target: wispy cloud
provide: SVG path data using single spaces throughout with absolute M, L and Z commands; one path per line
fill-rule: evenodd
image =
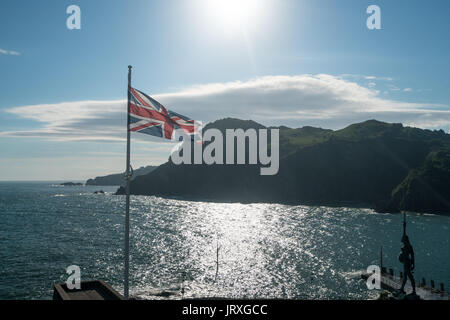
M 389 81 L 393 81 L 393 78 L 391 77 L 385 77 L 369 76 L 365 76 L 364 78 L 367 80 L 372 80 Z
M 54 140 L 100 141 L 121 141 L 123 138 L 122 129 L 126 123 L 126 104 L 125 100 L 116 100 L 112 101 L 88 101 L 66 102 L 51 104 L 45 104 L 15 107 L 5 111 L 16 115 L 22 118 L 34 120 L 43 124 L 42 128 L 34 130 L 25 130 L 5 132 L 0 132 L 0 135 L 4 135 L 18 137 L 28 137 L 43 138 Z
M 361 75 L 362 74 L 342 74 L 338 77 L 345 79 L 360 80 L 370 80 L 387 81 L 391 81 L 395 80 L 391 77 L 385 76 Z
M 0 54 L 7 55 L 20 55 L 20 53 L 16 51 L 11 50 L 7 50 L 0 48 Z
M 447 131 L 450 127 L 450 106 L 392 100 L 383 98 L 378 90 L 366 87 L 338 76 L 320 74 L 318 75 L 276 76 L 259 77 L 251 80 L 199 85 L 186 88 L 177 92 L 153 95 L 154 97 L 169 108 L 203 122 L 207 122 L 226 117 L 235 117 L 255 120 L 267 125 L 288 125 L 294 127 L 310 125 L 336 129 L 355 122 L 373 119 L 391 122 L 398 122 L 424 128 L 442 128 Z M 20 117 L 37 121 L 42 123 L 42 128 L 35 130 L 21 130 L 0 132 L 0 136 L 35 137 L 55 140 L 108 141 L 120 141 L 125 139 L 126 107 L 126 100 L 114 101 L 84 101 L 24 106 L 12 108 L 5 110 Z M 146 91 L 144 86 L 141 90 Z

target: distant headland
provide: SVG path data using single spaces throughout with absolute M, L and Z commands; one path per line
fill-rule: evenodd
M 116 173 L 118 174 L 114 174 L 103 176 L 97 177 L 93 179 L 89 179 L 86 181 L 86 185 L 89 186 L 120 186 L 124 185 L 125 181 L 124 177 L 124 173 Z M 147 167 L 143 167 L 136 169 L 133 173 L 133 177 L 137 177 L 138 176 L 147 174 L 153 171 L 153 170 L 157 168 L 156 166 L 145 166 Z
M 84 185 L 82 183 L 66 182 L 64 183 L 59 184 L 62 186 L 80 186 Z

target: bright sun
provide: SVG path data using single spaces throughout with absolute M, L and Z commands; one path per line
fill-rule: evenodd
M 206 13 L 212 22 L 220 27 L 225 29 L 225 31 L 232 31 L 241 30 L 244 28 L 250 27 L 257 23 L 261 16 L 265 1 L 261 0 L 207 0 L 203 2 L 206 10 Z

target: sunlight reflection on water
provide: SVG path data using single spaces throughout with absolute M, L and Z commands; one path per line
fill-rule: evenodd
M 316 299 L 365 299 L 372 296 L 359 278 L 359 272 L 372 264 L 378 264 L 380 246 L 383 245 L 385 264 L 400 270 L 397 257 L 400 246 L 401 216 L 377 214 L 367 209 L 294 206 L 275 204 L 250 204 L 199 202 L 133 195 L 131 205 L 131 244 L 130 284 L 133 297 L 156 299 L 180 299 L 179 289 L 185 272 L 185 297 L 271 298 Z M 54 188 L 41 185 L 13 186 L 0 184 L 0 206 L 3 222 L 0 226 L 0 298 L 27 299 L 32 298 L 51 299 L 52 283 L 66 280 L 65 268 L 75 263 L 82 268 L 82 279 L 104 279 L 119 291 L 123 289 L 123 239 L 124 197 L 111 195 L 114 188 L 104 188 L 106 195 L 94 195 L 95 187 Z M 411 214 L 408 219 L 408 231 L 417 255 L 417 277 L 423 276 L 448 283 L 450 279 L 448 268 L 450 249 L 448 234 L 450 219 L 446 217 Z M 216 262 L 217 246 L 219 246 L 219 268 L 216 280 Z

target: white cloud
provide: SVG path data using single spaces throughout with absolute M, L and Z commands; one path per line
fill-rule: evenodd
M 394 79 L 392 77 L 380 76 L 367 75 L 353 74 L 343 74 L 339 76 L 346 79 L 362 80 L 360 79 L 369 80 L 388 81 L 393 81 Z
M 402 90 L 405 92 L 412 92 L 413 91 L 412 88 L 406 88 Z
M 177 92 L 153 95 L 158 100 L 169 108 L 200 121 L 207 122 L 226 117 L 234 117 L 258 121 L 266 125 L 287 125 L 293 127 L 308 125 L 319 126 L 332 129 L 341 128 L 352 123 L 372 119 L 390 122 L 398 122 L 424 128 L 442 128 L 446 130 L 450 129 L 450 108 L 446 106 L 391 100 L 380 97 L 379 91 L 364 87 L 359 84 L 340 77 L 324 74 L 317 75 L 277 76 L 260 77 L 251 80 L 209 84 L 193 86 Z M 0 132 L 0 136 L 35 137 L 57 140 L 82 140 L 119 141 L 125 139 L 126 107 L 125 99 L 118 101 L 84 101 L 24 106 L 7 109 L 7 112 L 43 123 L 42 128 L 35 130 L 21 130 Z M 142 135 L 135 135 L 145 140 L 152 139 Z M 152 141 L 163 141 L 156 138 Z M 139 88 L 145 92 L 146 88 Z
M 7 55 L 20 55 L 20 53 L 16 51 L 8 50 L 7 50 L 0 48 L 0 54 Z
M 113 101 L 89 101 L 67 102 L 52 104 L 44 104 L 16 107 L 8 109 L 5 111 L 26 119 L 31 119 L 43 123 L 43 127 L 35 130 L 25 130 L 6 132 L 0 132 L 0 135 L 4 135 L 18 137 L 32 137 L 47 138 L 53 140 L 82 140 L 87 141 L 92 140 L 119 141 L 123 139 L 123 134 L 120 129 L 126 124 L 126 100 L 115 100 Z

